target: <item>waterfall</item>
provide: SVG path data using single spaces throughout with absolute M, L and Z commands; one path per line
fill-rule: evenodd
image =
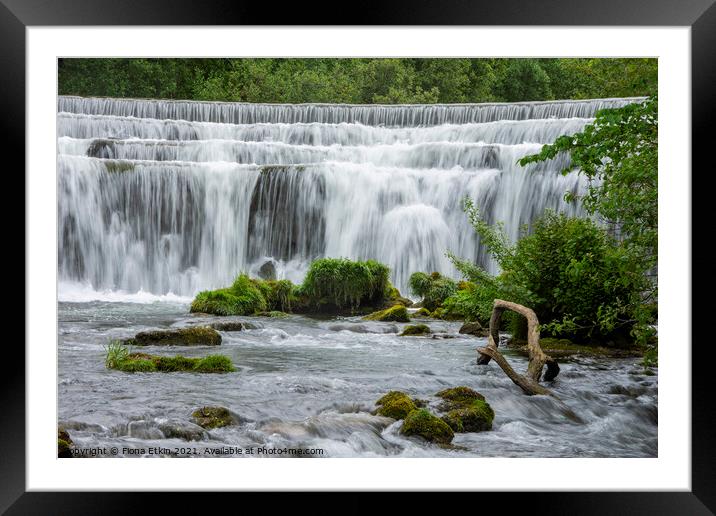
M 375 259 L 391 267 L 391 281 L 407 295 L 407 280 L 413 271 L 436 271 L 458 277 L 445 252 L 473 259 L 494 273 L 498 269 L 482 248 L 461 207 L 464 196 L 472 198 L 488 222 L 502 222 L 509 237 L 516 241 L 522 229 L 548 208 L 583 216 L 580 206 L 563 202 L 564 192 L 583 192 L 585 181 L 575 173 L 557 173 L 569 164 L 565 157 L 523 168 L 515 162 L 559 136 L 580 131 L 599 109 L 622 106 L 640 99 L 612 99 L 494 104 L 406 105 L 255 104 L 69 97 L 58 98 L 58 262 L 60 282 L 89 285 L 91 289 L 191 296 L 200 290 L 228 285 L 239 271 L 254 274 L 265 261 L 273 261 L 280 277 L 300 282 L 310 261 L 321 256 Z

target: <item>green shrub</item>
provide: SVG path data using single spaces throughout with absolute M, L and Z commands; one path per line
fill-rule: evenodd
M 390 294 L 389 269 L 384 265 L 372 260 L 363 262 L 350 260 L 343 258 L 325 258 L 313 261 L 301 287 L 301 292 L 309 297 L 314 306 L 323 305 L 326 309 L 334 308 L 339 310 L 346 309 L 354 309 L 362 305 L 379 306 Z
M 648 280 L 630 256 L 628 250 L 590 219 L 572 217 L 547 211 L 534 222 L 531 235 L 524 233 L 516 244 L 511 244 L 499 227 L 489 226 L 479 218 L 479 213 L 468 200 L 465 206 L 472 224 L 502 269 L 502 273 L 494 278 L 475 265 L 450 255 L 457 268 L 476 286 L 471 289 L 459 290 L 443 303 L 446 309 L 466 312 L 466 316 L 484 323 L 489 319 L 494 299 L 499 298 L 523 304 L 533 309 L 539 319 L 544 336 L 563 336 L 579 342 L 597 342 L 612 341 L 623 345 L 634 326 L 635 312 L 641 305 L 641 294 L 646 288 Z M 526 330 L 524 318 L 505 313 L 504 321 L 512 332 L 524 335 Z
M 441 306 L 445 299 L 454 294 L 457 290 L 457 283 L 451 279 L 434 272 L 430 276 L 422 272 L 416 272 L 411 275 L 409 279 L 409 286 L 412 293 L 417 296 L 421 296 L 423 306 L 429 310 L 432 311 Z

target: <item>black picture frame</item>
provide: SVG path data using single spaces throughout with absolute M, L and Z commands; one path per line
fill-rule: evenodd
M 510 0 L 496 2 L 448 0 L 430 2 L 415 0 L 357 4 L 331 19 L 318 19 L 317 9 L 305 3 L 281 4 L 225 0 L 202 2 L 187 0 L 138 1 L 134 0 L 0 0 L 0 92 L 2 140 L 18 160 L 14 174 L 25 169 L 24 153 L 18 150 L 25 148 L 25 30 L 27 26 L 142 25 L 276 25 L 291 24 L 314 25 L 432 25 L 591 26 L 610 25 L 633 26 L 679 26 L 691 28 L 692 112 L 692 170 L 713 174 L 713 166 L 707 161 L 711 146 L 707 140 L 716 110 L 716 0 L 553 0 L 539 3 Z M 712 371 L 713 345 L 708 339 L 698 340 L 695 333 L 672 345 L 687 348 L 691 339 L 697 344 L 692 347 L 692 490 L 688 492 L 481 493 L 454 503 L 475 503 L 479 495 L 480 505 L 506 495 L 512 501 L 528 503 L 531 513 L 572 514 L 712 514 L 716 509 L 716 458 L 713 435 L 714 419 L 710 378 Z M 10 514 L 61 514 L 128 513 L 150 509 L 155 495 L 127 493 L 51 493 L 25 492 L 25 354 L 20 347 L 7 341 L 5 353 L 16 367 L 2 373 L 0 443 L 0 510 Z M 181 503 L 185 510 L 211 502 L 218 504 L 223 497 L 172 493 L 173 502 Z M 692 188 L 692 206 L 709 206 L 710 188 Z M 695 255 L 692 247 L 692 271 L 710 271 L 712 261 Z M 706 322 L 709 305 L 698 305 L 694 296 L 692 320 Z M 369 509 L 369 502 L 343 503 L 346 511 Z M 8 237 L 19 243 L 20 224 L 15 222 Z M 23 178 L 15 177 L 14 191 L 26 193 Z M 694 227 L 691 235 L 709 234 Z M 27 276 L 27 257 L 23 251 L 23 267 Z M 691 212 L 694 225 L 703 220 Z M 419 494 L 412 499 L 421 503 Z M 303 493 L 295 501 L 301 504 Z

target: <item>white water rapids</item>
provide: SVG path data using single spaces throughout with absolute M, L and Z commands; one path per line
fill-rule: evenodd
M 390 267 L 392 282 L 406 295 L 408 275 L 418 270 L 458 276 L 444 253 L 472 258 L 494 272 L 495 266 L 481 247 L 461 208 L 464 196 L 471 197 L 489 222 L 503 222 L 511 239 L 547 208 L 579 215 L 580 207 L 563 202 L 564 192 L 580 192 L 584 181 L 574 173 L 564 176 L 558 173 L 568 163 L 563 159 L 524 168 L 515 163 L 560 135 L 579 132 L 599 108 L 621 106 L 636 99 L 615 99 L 504 104 L 394 106 L 281 105 L 64 97 L 58 99 L 58 222 L 60 298 L 73 299 L 83 291 L 190 297 L 201 289 L 225 286 L 242 270 L 254 274 L 266 260 L 274 260 L 279 275 L 299 283 L 312 259 L 324 256 L 379 260 Z

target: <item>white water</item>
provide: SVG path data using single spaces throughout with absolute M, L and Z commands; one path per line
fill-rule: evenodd
M 61 299 L 103 300 L 105 296 L 191 296 L 199 290 L 227 285 L 240 270 L 253 273 L 269 258 L 277 262 L 279 275 L 299 282 L 311 260 L 323 256 L 380 260 L 390 266 L 393 283 L 405 293 L 408 275 L 418 270 L 457 275 L 444 253 L 448 250 L 495 270 L 462 213 L 461 200 L 469 195 L 490 222 L 502 221 L 511 239 L 546 208 L 581 215 L 580 208 L 563 202 L 565 191 L 579 192 L 586 186 L 578 175 L 557 173 L 568 164 L 564 159 L 522 169 L 515 162 L 561 135 L 579 131 L 600 108 L 620 106 L 635 99 L 623 99 L 507 104 L 410 106 L 265 105 L 60 97 L 58 102 L 59 270 Z

